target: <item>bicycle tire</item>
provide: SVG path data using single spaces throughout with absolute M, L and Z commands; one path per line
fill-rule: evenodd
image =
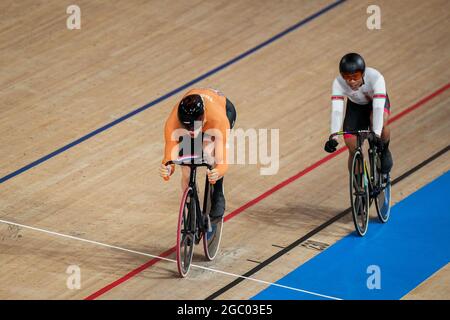
M 190 269 L 194 250 L 195 242 L 196 220 L 196 202 L 192 195 L 193 191 L 191 187 L 188 187 L 183 194 L 180 206 L 179 213 L 177 232 L 176 257 L 178 270 L 181 277 L 186 277 Z
M 384 184 L 385 183 L 385 186 L 377 197 L 376 201 L 375 199 L 375 204 L 378 218 L 382 223 L 386 223 L 389 219 L 390 218 L 391 198 L 391 183 L 389 175 L 387 177 L 387 181 L 384 183 L 383 178 L 380 174 L 380 184 Z
M 365 169 L 363 157 L 361 151 L 357 150 L 354 155 L 352 162 L 352 169 L 350 175 L 350 200 L 351 204 L 353 221 L 357 232 L 360 236 L 364 236 L 367 233 L 369 221 L 369 195 L 367 173 Z

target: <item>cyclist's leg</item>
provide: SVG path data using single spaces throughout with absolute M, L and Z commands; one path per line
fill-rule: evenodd
M 185 166 L 181 166 L 181 173 L 182 171 L 181 180 L 181 187 L 182 193 L 185 191 L 189 184 L 190 173 L 191 169 L 190 168 Z
M 365 130 L 369 128 L 370 122 L 370 105 L 359 105 L 353 102 L 349 99 L 347 99 L 346 112 L 344 120 L 343 129 L 344 131 L 348 131 Z M 345 143 L 348 148 L 349 152 L 348 163 L 348 168 L 351 172 L 353 157 L 357 147 L 357 138 L 355 135 L 345 134 L 344 139 Z
M 389 149 L 390 137 L 390 128 L 388 123 L 390 115 L 390 102 L 387 94 L 386 101 L 384 110 L 383 121 L 383 128 L 382 132 L 381 137 L 384 143 L 383 149 L 381 153 L 381 169 L 382 173 L 389 173 L 393 165 L 393 161 L 391 153 Z M 373 115 L 371 113 L 371 126 L 372 124 L 372 119 Z
M 217 219 L 222 217 L 224 215 L 226 202 L 225 200 L 223 182 L 224 184 L 224 177 L 220 178 L 222 179 L 217 180 L 214 185 L 214 189 L 212 197 L 212 203 L 210 216 Z M 226 99 L 226 113 L 230 126 L 230 130 L 234 127 L 237 115 L 235 107 L 232 102 L 228 99 Z
M 213 193 L 211 201 L 211 210 L 210 214 L 211 218 L 220 218 L 223 216 L 225 209 L 225 199 L 223 189 L 223 177 L 217 181 L 213 186 Z M 210 164 L 214 165 L 214 143 L 209 136 L 205 133 L 203 140 L 203 156 Z
M 390 115 L 388 114 L 390 113 L 385 112 L 383 118 L 383 128 L 382 132 L 381 137 L 385 145 L 390 143 L 390 127 L 388 123 Z
M 211 201 L 211 209 L 210 216 L 213 218 L 220 218 L 224 215 L 225 209 L 225 203 L 226 205 L 223 189 L 223 182 L 224 178 L 223 177 L 215 182 L 213 189 L 214 188 L 212 197 Z
M 345 136 L 344 134 L 344 139 L 345 143 L 348 148 L 349 152 L 348 157 L 348 168 L 350 172 L 351 170 L 352 162 L 354 154 L 356 150 L 357 144 L 357 140 L 356 136 L 348 134 L 348 135 L 346 134 Z

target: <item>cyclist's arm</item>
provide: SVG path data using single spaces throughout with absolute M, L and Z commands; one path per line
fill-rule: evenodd
M 373 130 L 377 136 L 381 136 L 382 131 L 383 127 L 383 122 L 384 108 L 386 101 L 386 90 L 384 77 L 380 73 L 380 75 L 376 81 L 373 88 L 374 92 L 373 101 Z
M 215 162 L 216 164 L 215 169 L 217 169 L 219 173 L 220 178 L 224 176 L 228 169 L 227 154 L 227 137 L 229 126 L 228 120 L 225 116 L 225 118 L 221 120 L 216 129 L 221 133 L 215 136 Z
M 177 106 L 175 106 L 172 111 L 167 120 L 165 124 L 164 132 L 165 144 L 164 153 L 164 157 L 162 161 L 163 164 L 167 163 L 170 160 L 176 159 L 178 154 L 178 140 L 173 139 L 172 135 L 175 130 L 178 129 L 179 125 L 177 114 Z M 174 171 L 175 167 L 176 166 L 172 165 L 171 175 Z
M 333 83 L 332 89 L 331 104 L 331 117 L 330 134 L 336 133 L 336 132 L 340 131 L 342 125 L 343 119 L 344 99 L 344 95 L 342 90 L 336 78 Z

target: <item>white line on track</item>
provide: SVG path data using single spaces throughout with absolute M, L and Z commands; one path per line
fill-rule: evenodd
M 60 233 L 39 228 L 25 225 L 13 222 L 0 219 L 0 223 L 17 226 L 35 231 L 46 233 L 52 235 L 70 239 L 88 243 L 122 251 L 158 259 L 170 262 L 176 263 L 176 260 L 154 255 L 134 250 L 124 248 L 95 241 L 81 238 Z M 238 278 L 242 278 L 248 280 L 260 283 L 279 287 L 320 297 L 328 299 L 337 300 L 342 300 L 342 299 L 335 297 L 321 294 L 297 288 L 287 286 L 258 279 L 235 274 L 194 264 L 191 264 L 191 267 L 202 269 L 207 271 L 214 272 Z

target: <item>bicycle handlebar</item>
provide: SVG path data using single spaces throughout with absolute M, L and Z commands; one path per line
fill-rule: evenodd
M 362 136 L 362 137 L 367 135 L 368 138 L 370 138 L 374 136 L 375 134 L 373 131 L 369 130 L 357 130 L 353 131 L 342 131 L 334 133 L 329 136 L 329 140 L 330 140 L 336 136 L 348 134 L 350 134 Z
M 200 167 L 204 166 L 208 168 L 210 170 L 212 170 L 212 165 L 211 165 L 205 161 L 206 160 L 202 158 L 200 163 L 196 163 L 200 157 L 198 156 L 189 156 L 187 157 L 183 157 L 173 160 L 171 160 L 165 163 L 166 167 L 168 165 L 173 165 L 171 164 L 177 165 L 195 167 Z

